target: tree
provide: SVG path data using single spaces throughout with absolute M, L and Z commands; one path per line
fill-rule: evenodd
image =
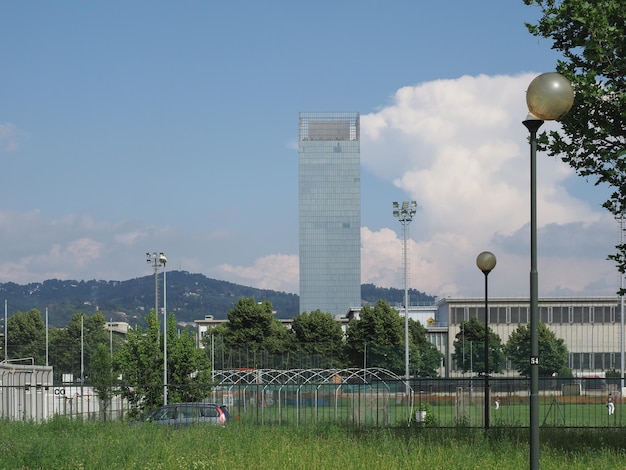
M 178 334 L 175 317 L 171 314 L 168 320 L 167 333 L 168 397 L 169 402 L 185 402 L 198 401 L 210 395 L 212 382 L 211 373 L 211 365 L 206 352 L 196 347 L 195 335 L 189 328 L 185 329 Z
M 90 383 L 100 400 L 103 421 L 106 421 L 107 412 L 111 398 L 116 395 L 115 382 L 111 355 L 105 344 L 99 343 L 92 357 L 91 364 Z
M 234 307 L 227 312 L 228 320 L 226 338 L 229 343 L 234 344 L 254 344 L 259 345 L 263 344 L 272 332 L 272 325 L 274 321 L 271 303 L 266 301 L 257 303 L 252 296 L 248 298 L 242 298 L 237 301 Z
M 325 313 L 318 310 L 309 313 L 305 312 L 294 317 L 292 327 L 298 352 L 306 358 L 299 364 L 300 368 L 313 367 L 318 368 L 327 367 L 331 368 L 336 367 L 341 364 L 343 348 L 343 333 L 340 324 L 334 319 L 330 313 Z
M 484 373 L 485 367 L 485 325 L 473 316 L 469 321 L 462 321 L 460 331 L 456 334 L 454 344 L 455 356 L 457 367 L 464 372 L 477 372 Z M 505 357 L 500 336 L 488 328 L 489 348 L 489 373 L 500 373 L 504 365 Z
M 128 331 L 126 344 L 114 354 L 113 363 L 115 374 L 121 374 L 120 388 L 121 395 L 131 403 L 131 412 L 134 416 L 146 409 L 152 409 L 163 404 L 163 391 L 164 387 L 163 378 L 163 338 L 160 332 L 159 323 L 153 309 L 145 320 L 148 326 L 145 332 L 139 327 Z M 199 401 L 210 395 L 212 382 L 211 383 L 210 364 L 206 352 L 196 347 L 195 338 L 189 330 L 184 330 L 178 335 L 175 315 L 169 315 L 167 327 L 167 381 L 169 402 L 192 401 Z
M 399 374 L 403 374 L 405 367 L 403 340 L 403 322 L 397 310 L 393 309 L 386 301 L 379 300 L 374 307 L 367 305 L 362 308 L 358 319 L 350 322 L 347 329 L 346 347 L 349 358 L 354 365 L 385 368 Z
M 289 352 L 292 346 L 293 334 L 274 317 L 272 304 L 268 301 L 256 302 L 253 297 L 239 299 L 233 308 L 228 311 L 228 321 L 216 333 L 222 332 L 224 347 L 230 347 L 231 356 L 237 356 L 237 367 L 276 367 L 285 366 L 286 359 L 282 359 L 284 353 Z M 233 353 L 233 348 L 239 348 L 237 352 Z M 275 363 L 278 359 L 280 364 Z
M 524 0 L 525 4 L 539 6 L 543 15 L 537 24 L 526 24 L 531 34 L 552 40 L 552 49 L 563 53 L 563 59 L 558 62 L 556 69 L 572 82 L 576 94 L 572 110 L 561 120 L 562 130 L 558 132 L 553 131 L 540 136 L 539 143 L 553 156 L 559 156 L 582 176 L 595 178 L 595 184 L 606 184 L 614 190 L 603 206 L 616 215 L 622 214 L 626 208 L 626 95 L 626 38 L 624 31 L 626 24 L 626 10 L 623 3 L 612 0 Z M 626 272 L 626 244 L 618 244 L 616 253 L 608 256 L 615 261 L 620 272 Z
M 558 338 L 545 324 L 540 322 L 538 326 L 539 358 L 539 376 L 548 377 L 563 371 L 567 364 L 568 356 L 568 352 L 563 339 Z M 520 374 L 520 375 L 530 377 L 530 329 L 528 325 L 520 324 L 511 334 L 505 348 L 505 352 Z
M 409 318 L 410 360 L 410 373 L 416 377 L 436 377 L 438 374 L 438 369 L 444 356 L 427 338 L 427 330 L 421 323 Z
M 50 362 L 55 370 L 55 375 L 57 379 L 63 374 L 72 374 L 77 379 L 81 379 L 81 367 L 86 378 L 90 375 L 90 360 L 100 344 L 109 345 L 109 334 L 105 326 L 106 321 L 102 313 L 98 312 L 88 316 L 83 313 L 77 313 L 72 316 L 66 328 L 58 329 L 49 335 L 50 351 Z
M 7 350 L 5 353 L 8 359 L 20 359 L 33 358 L 36 364 L 45 364 L 45 325 L 38 309 L 32 309 L 25 313 L 17 312 L 7 319 Z
M 126 344 L 115 353 L 113 360 L 114 370 L 121 375 L 120 388 L 122 397 L 128 400 L 131 406 L 131 414 L 136 416 L 145 409 L 151 409 L 163 404 L 163 357 L 160 345 L 159 323 L 153 308 L 146 318 L 147 328 L 144 332 L 140 326 L 128 330 Z

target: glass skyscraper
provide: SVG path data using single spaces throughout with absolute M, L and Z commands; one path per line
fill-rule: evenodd
M 318 310 L 336 315 L 344 315 L 350 307 L 359 307 L 361 298 L 360 183 L 360 113 L 346 113 L 299 113 L 299 239 L 300 313 Z

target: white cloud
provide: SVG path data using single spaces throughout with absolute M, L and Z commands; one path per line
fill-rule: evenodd
M 298 275 L 299 269 L 299 263 L 298 256 L 292 255 L 277 254 L 267 256 L 257 259 L 253 266 L 235 266 L 227 264 L 222 264 L 211 270 L 214 276 L 219 279 L 224 279 L 244 285 L 253 286 L 257 288 L 289 292 L 298 292 L 299 279 Z
M 88 238 L 83 238 L 69 242 L 66 249 L 69 256 L 73 257 L 74 263 L 80 266 L 84 266 L 91 261 L 101 258 L 103 251 L 103 244 L 92 239 Z
M 361 229 L 361 241 L 362 245 L 361 254 L 362 283 L 371 283 L 377 286 L 386 287 L 397 285 L 398 277 L 402 275 L 401 267 L 402 253 L 402 242 L 392 230 L 384 228 L 376 233 L 365 227 Z
M 362 118 L 362 161 L 364 169 L 390 181 L 406 194 L 406 199 L 416 199 L 420 208 L 411 225 L 410 262 L 411 286 L 435 295 L 481 295 L 481 277 L 474 264 L 476 255 L 483 250 L 495 251 L 499 261 L 492 278 L 501 295 L 528 295 L 528 255 L 528 239 L 519 236 L 528 233 L 529 209 L 529 158 L 528 133 L 521 123 L 526 114 L 525 89 L 535 75 L 526 74 L 514 77 L 496 76 L 461 77 L 455 80 L 440 80 L 400 89 L 389 106 Z M 544 271 L 540 278 L 541 294 L 569 291 L 579 294 L 612 294 L 617 290 L 611 265 L 604 260 L 616 243 L 614 226 L 603 210 L 570 196 L 565 185 L 575 176 L 568 165 L 540 154 L 538 158 L 538 222 L 540 229 L 539 243 L 555 250 L 539 252 Z M 383 259 L 384 252 L 367 249 L 367 243 L 389 236 L 385 228 L 377 234 L 368 232 L 364 236 L 364 256 L 380 254 L 380 259 L 363 261 L 363 282 L 378 280 L 400 287 L 404 284 L 400 273 L 390 280 L 389 261 L 401 265 L 400 251 L 392 258 Z M 395 247 L 399 240 L 390 240 Z
M 144 236 L 138 235 L 147 232 L 153 233 L 150 238 L 162 237 L 163 229 L 147 227 L 138 227 L 136 222 L 123 222 L 115 224 L 97 223 L 89 216 L 82 214 L 71 214 L 59 219 L 48 220 L 37 211 L 21 214 L 9 211 L 0 211 L 0 245 L 8 248 L 0 252 L 0 282 L 14 282 L 23 284 L 51 279 L 93 279 L 116 280 L 128 279 L 141 273 L 145 262 L 144 255 L 146 250 Z
M 0 151 L 11 152 L 17 150 L 18 144 L 18 131 L 15 125 L 11 123 L 0 123 Z

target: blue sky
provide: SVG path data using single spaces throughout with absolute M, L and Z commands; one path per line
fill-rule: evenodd
M 481 296 L 482 276 L 474 264 L 479 251 L 494 251 L 499 263 L 490 277 L 491 294 L 528 296 L 528 133 L 521 123 L 527 112 L 524 95 L 528 83 L 539 73 L 553 70 L 558 57 L 547 41 L 530 36 L 523 24 L 538 19 L 539 11 L 518 1 L 322 1 L 314 2 L 273 1 L 187 2 L 138 1 L 78 2 L 5 2 L 0 8 L 0 158 L 2 169 L 0 202 L 0 282 L 35 283 L 49 278 L 123 280 L 151 274 L 144 253 L 163 250 L 169 259 L 168 269 L 180 269 L 246 285 L 297 293 L 298 253 L 297 121 L 298 111 L 359 111 L 362 115 L 362 282 L 403 288 L 401 226 L 391 215 L 392 200 L 416 199 L 420 208 L 410 228 L 410 285 L 433 295 Z M 612 295 L 619 286 L 618 272 L 606 258 L 618 241 L 618 224 L 600 207 L 608 191 L 578 177 L 562 162 L 540 155 L 539 210 L 539 278 L 541 295 Z

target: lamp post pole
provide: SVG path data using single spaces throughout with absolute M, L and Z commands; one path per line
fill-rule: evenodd
M 163 336 L 164 358 L 163 374 L 164 392 L 164 405 L 167 405 L 167 335 L 166 290 L 166 275 L 165 268 L 167 260 L 163 252 L 158 253 L 156 252 L 151 253 L 147 251 L 146 256 L 146 261 L 154 267 L 155 285 L 155 316 L 157 320 L 159 314 L 158 307 L 159 303 L 158 298 L 158 268 L 163 265 L 163 277 L 164 281 L 163 296 L 164 307 L 163 310 Z
M 527 105 L 530 113 L 523 122 L 530 134 L 530 248 L 531 252 L 530 289 L 530 377 L 531 384 L 530 397 L 530 470 L 539 470 L 539 446 L 540 442 L 539 429 L 539 355 L 538 332 L 539 311 L 538 302 L 537 240 L 537 181 L 536 170 L 537 132 L 545 120 L 557 120 L 564 116 L 571 108 L 574 98 L 574 93 L 570 82 L 560 74 L 552 72 L 539 75 L 529 84 L 526 96 Z
M 164 399 L 164 405 L 167 405 L 168 401 L 167 370 L 167 322 L 166 293 L 167 289 L 166 278 L 166 258 L 161 252 L 160 257 L 160 261 L 163 266 L 163 286 L 163 315 L 164 333 L 164 337 L 163 341 L 164 347 L 163 381 L 164 385 L 163 391 Z
M 539 370 L 538 331 L 538 281 L 537 258 L 536 179 L 536 165 L 537 131 L 545 121 L 536 119 L 527 119 L 523 123 L 530 132 L 530 249 L 531 266 L 530 271 L 530 380 L 531 384 L 530 397 L 530 470 L 539 470 L 539 398 L 538 394 Z
M 417 205 L 416 201 L 403 201 L 401 207 L 398 202 L 393 202 L 393 216 L 399 219 L 403 227 L 403 256 L 404 278 L 404 296 L 405 330 L 405 392 L 408 400 L 410 393 L 410 388 L 409 383 L 410 379 L 409 362 L 409 338 L 408 315 L 408 306 L 409 302 L 408 295 L 408 253 L 407 248 L 408 226 L 416 212 Z
M 8 354 L 8 319 L 7 315 L 8 311 L 8 306 L 7 299 L 5 299 L 4 304 L 4 359 L 3 357 L 4 362 L 8 362 L 9 357 Z
M 484 426 L 486 432 L 489 429 L 490 423 L 490 398 L 489 367 L 489 320 L 488 297 L 488 275 L 496 265 L 496 258 L 494 254 L 488 251 L 486 251 L 479 254 L 476 260 L 477 267 L 483 272 L 484 276 L 485 290 L 485 328 L 484 351 L 484 378 L 485 382 L 484 393 Z
M 625 349 L 624 326 L 624 293 L 623 295 L 624 287 L 624 273 L 620 273 L 620 391 L 623 397 L 625 392 L 624 388 L 625 384 L 624 382 L 625 364 Z M 620 244 L 624 245 L 624 210 L 620 207 L 619 223 L 620 221 Z

